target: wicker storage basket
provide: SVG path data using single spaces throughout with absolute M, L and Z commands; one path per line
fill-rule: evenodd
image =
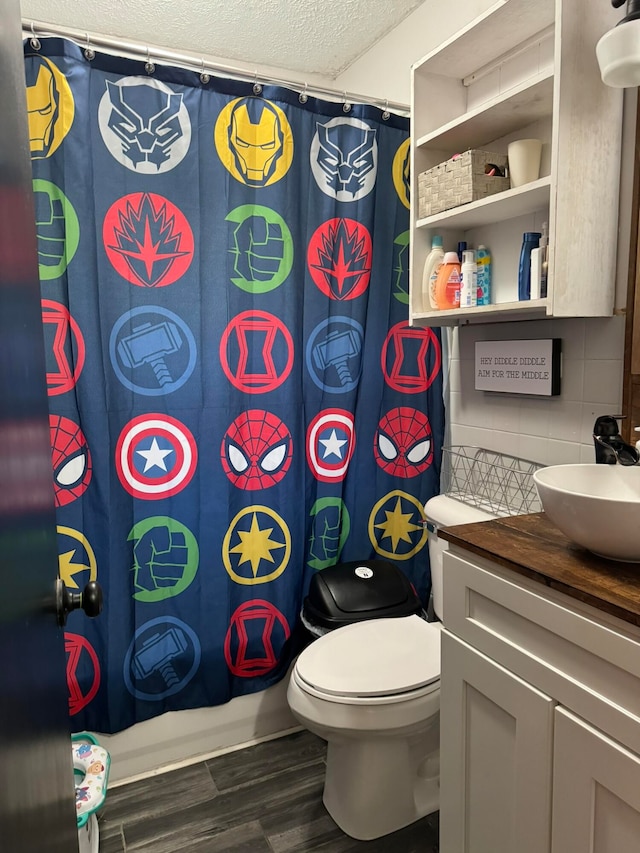
M 510 182 L 508 177 L 492 176 L 485 174 L 485 166 L 490 163 L 500 167 L 506 171 L 507 155 L 471 149 L 453 159 L 448 160 L 418 175 L 418 218 L 423 218 L 482 198 L 509 189 Z

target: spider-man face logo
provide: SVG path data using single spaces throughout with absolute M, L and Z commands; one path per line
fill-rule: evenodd
M 291 435 L 285 424 L 272 413 L 262 410 L 248 410 L 237 417 L 228 429 L 223 440 L 221 450 L 222 465 L 229 480 L 239 488 L 247 490 L 265 489 L 281 481 L 290 467 L 293 451 Z
M 390 411 L 380 420 L 374 441 L 374 453 L 377 463 L 385 472 L 398 477 L 411 478 L 425 471 L 433 462 L 432 433 L 428 418 L 420 411 L 407 407 L 400 407 Z
M 79 426 L 69 419 L 61 416 L 51 415 L 49 419 L 54 479 L 55 505 L 59 507 L 70 503 L 84 493 L 90 482 L 92 474 L 92 467 L 91 458 L 86 440 Z

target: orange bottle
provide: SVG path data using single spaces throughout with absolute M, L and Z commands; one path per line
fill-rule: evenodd
M 460 308 L 461 266 L 456 252 L 447 252 L 438 274 L 435 290 L 435 296 L 438 309 Z

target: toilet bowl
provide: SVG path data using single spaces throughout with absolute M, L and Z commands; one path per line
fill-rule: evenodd
M 440 621 L 429 622 L 415 614 L 384 618 L 372 618 L 339 627 L 318 637 L 301 652 L 294 665 L 289 682 L 287 696 L 291 712 L 307 729 L 327 741 L 327 762 L 323 803 L 338 826 L 348 835 L 360 840 L 371 840 L 395 831 L 439 809 Z M 444 496 L 437 496 L 424 509 L 432 528 L 429 539 L 434 610 L 439 620 L 442 615 L 442 553 L 447 544 L 436 536 L 438 527 L 491 519 L 490 515 Z
M 289 683 L 287 697 L 292 713 L 309 730 L 327 741 L 327 764 L 323 801 L 329 813 L 344 833 L 361 840 L 371 840 L 403 827 L 438 808 L 439 701 L 440 643 L 439 626 L 414 616 L 376 619 L 342 627 L 323 636 L 306 648 L 297 659 Z

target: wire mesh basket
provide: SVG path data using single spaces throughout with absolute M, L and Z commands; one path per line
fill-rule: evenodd
M 443 446 L 441 481 L 441 493 L 499 517 L 539 512 L 542 508 L 532 474 L 543 466 L 535 462 L 474 446 Z

